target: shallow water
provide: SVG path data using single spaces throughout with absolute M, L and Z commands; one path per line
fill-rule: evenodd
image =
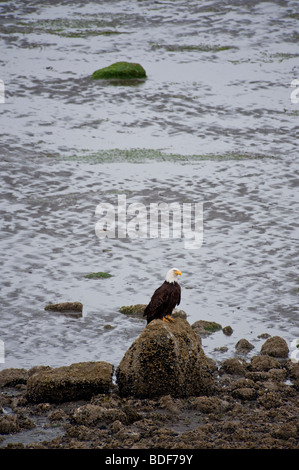
M 210 319 L 233 327 L 234 333 L 230 338 L 219 332 L 203 341 L 206 352 L 216 359 L 232 355 L 237 341 L 244 336 L 255 345 L 254 353 L 258 352 L 263 340 L 257 338 L 262 333 L 279 334 L 289 342 L 299 336 L 298 307 L 298 190 L 297 137 L 299 105 L 291 101 L 291 81 L 298 78 L 298 2 L 111 2 L 67 2 L 3 2 L 0 6 L 0 78 L 5 82 L 5 103 L 0 103 L 1 123 L 1 288 L 1 338 L 5 343 L 5 362 L 0 367 L 28 367 L 38 364 L 60 365 L 87 360 L 106 360 L 117 365 L 126 350 L 144 327 L 144 321 L 125 317 L 118 312 L 120 306 L 148 302 L 153 291 L 163 280 L 167 269 L 175 265 L 182 270 L 182 307 L 187 313 L 190 324 L 199 319 Z M 182 239 L 100 239 L 95 236 L 96 206 L 104 201 L 116 205 L 118 194 L 125 194 L 128 202 L 142 202 L 147 208 L 151 202 L 202 202 L 204 209 L 204 242 L 200 250 L 187 250 Z M 130 86 L 91 81 L 89 77 L 94 70 L 119 60 L 140 62 L 147 71 L 148 80 Z M 84 305 L 83 318 L 72 318 L 44 310 L 45 304 L 79 299 Z M 98 271 L 110 272 L 114 277 L 98 280 L 85 279 L 83 275 Z M 213 350 L 220 346 L 228 346 L 226 355 Z

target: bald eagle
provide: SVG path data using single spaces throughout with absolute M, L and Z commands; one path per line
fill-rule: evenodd
M 147 317 L 147 323 L 149 323 L 155 319 L 161 319 L 168 322 L 170 321 L 174 321 L 170 316 L 175 306 L 180 304 L 181 296 L 181 288 L 177 281 L 177 276 L 181 275 L 181 271 L 175 268 L 168 271 L 164 282 L 153 294 L 149 303 L 145 308 L 143 316 Z

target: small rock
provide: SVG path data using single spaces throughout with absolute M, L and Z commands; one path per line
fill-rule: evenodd
M 255 347 L 247 340 L 243 338 L 239 340 L 235 347 L 235 348 L 238 352 L 247 353 Z
M 21 429 L 20 428 L 17 422 L 17 420 L 15 416 L 4 416 L 0 418 L 0 434 L 9 434 L 17 432 Z
M 299 362 L 295 363 L 291 361 L 290 360 L 287 364 L 287 368 L 289 372 L 291 378 L 299 381 Z
M 209 397 L 204 396 L 200 397 L 196 397 L 191 404 L 191 408 L 201 412 L 204 413 L 215 413 L 220 412 L 221 408 L 221 400 L 217 397 Z
M 223 353 L 224 353 L 228 351 L 228 347 L 226 346 L 222 346 L 220 347 L 214 348 L 214 351 L 217 352 L 217 351 Z
M 256 399 L 258 395 L 257 391 L 252 388 L 246 387 L 242 387 L 232 391 L 232 395 L 235 399 L 236 398 L 243 400 L 254 400 Z
M 0 389 L 1 387 L 10 386 L 14 386 L 17 384 L 26 384 L 28 377 L 28 371 L 24 369 L 20 368 L 7 368 L 9 369 L 4 369 L 0 371 Z
M 225 326 L 222 330 L 225 335 L 230 336 L 233 332 L 233 330 L 231 326 Z
M 220 369 L 220 372 L 224 372 L 228 374 L 234 375 L 238 375 L 243 376 L 246 372 L 246 362 L 244 359 L 240 358 L 229 358 L 222 362 Z
M 253 371 L 258 371 L 256 372 L 263 371 L 268 371 L 271 369 L 280 367 L 279 363 L 275 358 L 268 356 L 254 356 L 251 358 L 250 369 Z
M 51 421 L 63 421 L 67 420 L 68 415 L 65 412 L 65 411 L 59 408 L 55 410 L 50 413 L 49 412 L 48 419 Z
M 258 396 L 258 388 L 255 383 L 251 380 L 246 378 L 243 378 L 238 380 L 232 384 L 232 396 L 239 399 L 244 400 L 255 400 Z
M 29 418 L 25 415 L 23 413 L 19 413 L 17 416 L 17 423 L 21 430 L 22 429 L 32 429 L 36 427 L 36 426 L 33 420 Z
M 83 304 L 80 302 L 62 302 L 64 303 L 50 304 L 49 304 L 45 306 L 45 310 L 60 312 L 60 313 L 74 317 L 80 317 L 82 316 L 83 308 Z
M 97 405 L 91 404 L 87 404 L 80 407 L 74 412 L 73 416 L 73 420 L 78 424 L 82 424 L 86 426 L 94 426 L 98 424 L 108 424 L 117 421 L 124 423 L 126 422 L 126 414 L 122 411 L 116 408 L 108 408 Z
M 282 382 L 286 382 L 285 381 L 287 377 L 287 371 L 284 369 L 279 369 L 275 368 L 269 370 L 269 378 L 274 381 Z
M 52 408 L 52 405 L 49 403 L 39 403 L 35 405 L 34 406 L 34 413 L 38 415 L 41 415 L 45 413 L 49 413 Z
M 281 425 L 280 425 L 273 431 L 272 436 L 280 438 L 286 440 L 293 437 L 298 439 L 298 434 L 297 427 L 295 423 L 285 423 Z
M 176 402 L 172 397 L 171 395 L 165 395 L 167 396 L 162 396 L 159 401 L 160 406 L 166 410 L 174 414 L 180 413 L 179 412 L 179 407 L 176 403 Z
M 264 407 L 264 408 L 270 410 L 268 409 L 279 407 L 281 404 L 281 400 L 280 395 L 276 393 L 267 389 L 268 390 L 264 391 L 258 399 L 258 403 Z
M 117 433 L 121 431 L 122 429 L 123 431 L 124 426 L 121 421 L 117 420 L 116 419 L 113 423 L 112 421 L 111 427 L 111 431 L 112 429 L 113 433 Z
M 261 352 L 262 355 L 268 355 L 273 357 L 282 358 L 287 358 L 289 353 L 289 349 L 287 344 L 285 340 L 282 338 L 278 336 L 273 336 L 266 340 L 266 342 L 262 345 Z
M 269 339 L 267 338 L 271 337 L 271 335 L 267 333 L 263 333 L 257 336 L 259 337 L 257 338 L 262 339 Z

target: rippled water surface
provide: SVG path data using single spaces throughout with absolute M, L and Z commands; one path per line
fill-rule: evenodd
M 121 306 L 147 302 L 169 268 L 176 265 L 182 272 L 182 307 L 187 313 L 190 324 L 199 319 L 218 321 L 222 326 L 231 325 L 235 333 L 227 338 L 221 331 L 204 340 L 205 351 L 216 359 L 225 358 L 216 348 L 227 346 L 227 356 L 234 354 L 236 341 L 244 337 L 254 344 L 257 354 L 263 341 L 257 337 L 266 332 L 283 336 L 289 343 L 299 336 L 298 305 L 298 133 L 299 103 L 291 101 L 292 81 L 298 78 L 299 2 L 283 1 L 203 1 L 10 2 L 0 2 L 0 78 L 5 84 L 5 102 L 0 102 L 1 136 L 1 202 L 1 317 L 0 338 L 5 344 L 5 362 L 0 367 L 28 367 L 38 364 L 60 365 L 86 360 L 106 360 L 117 365 L 128 347 L 145 326 L 144 320 L 128 318 L 117 311 Z M 186 250 L 183 239 L 100 239 L 95 236 L 96 206 L 103 201 L 116 206 L 119 194 L 126 195 L 128 204 L 139 202 L 147 207 L 154 202 L 203 203 L 204 242 L 199 250 Z M 146 69 L 146 81 L 130 83 L 111 83 L 90 80 L 93 71 L 120 60 L 138 62 Z M 73 318 L 43 310 L 47 303 L 80 300 L 84 306 L 82 318 Z M 109 272 L 113 277 L 98 280 L 86 279 L 85 274 L 98 271 Z

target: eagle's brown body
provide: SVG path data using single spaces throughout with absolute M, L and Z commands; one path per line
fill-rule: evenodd
M 165 281 L 154 293 L 149 303 L 145 309 L 144 314 L 147 319 L 147 323 L 149 323 L 155 319 L 167 319 L 171 314 L 173 310 L 176 306 L 180 304 L 181 296 L 181 287 L 176 281 L 172 282 Z

